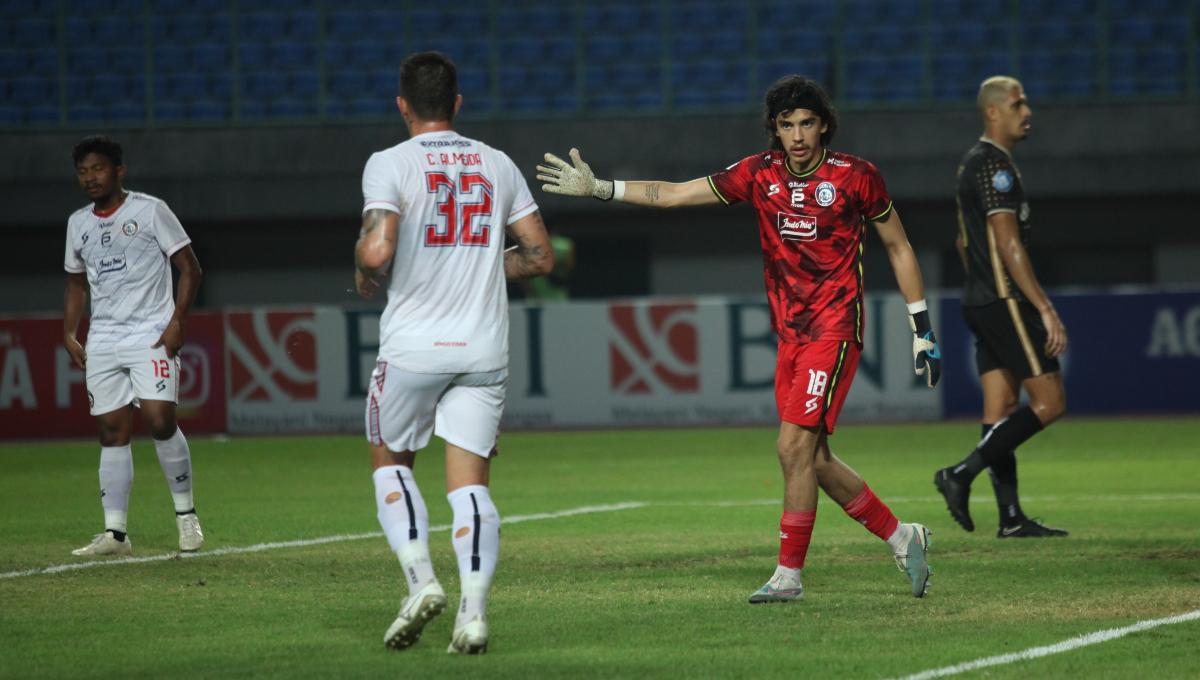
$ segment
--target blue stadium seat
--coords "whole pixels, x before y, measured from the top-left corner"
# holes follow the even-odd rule
[[[523,37],[522,38],[508,39],[502,41],[499,46],[500,59],[502,63],[533,64],[543,59],[545,44],[539,37]]]
[[[359,97],[352,101],[348,111],[350,115],[358,117],[379,117],[388,115],[395,112],[394,106],[390,106],[388,102],[382,101],[376,98],[367,98]]]
[[[556,5],[549,5],[544,7],[508,8],[501,9],[496,12],[496,30],[498,35],[544,36],[569,34],[572,30],[572,13],[570,8]]]
[[[183,120],[187,118],[187,106],[184,102],[161,99],[156,99],[154,103],[153,113],[156,120],[172,121],[175,120]]]
[[[73,123],[91,123],[104,122],[106,119],[106,113],[105,109],[97,105],[85,102],[75,102],[68,109],[67,116],[69,121]]]
[[[988,47],[1001,48],[1008,46],[1009,38],[1007,25],[974,21],[962,21],[930,25],[930,43],[937,47],[937,54],[942,55],[951,51],[962,50],[973,51]]]
[[[4,105],[0,105],[0,126],[13,127],[23,124],[25,119],[25,110],[23,106]]]
[[[110,48],[109,53],[109,64],[113,70],[124,73],[144,72],[145,68],[145,52],[143,47],[120,47]]]
[[[92,33],[95,39],[107,41],[119,41],[125,44],[135,44],[142,41],[144,33],[144,20],[140,10],[135,14],[129,15],[107,16],[96,17],[93,21]]]
[[[281,13],[260,11],[243,14],[240,20],[240,32],[239,36],[241,40],[259,42],[277,40],[285,38],[287,30],[287,16]]]
[[[1096,0],[1019,0],[1019,12],[1022,17],[1035,19],[1064,18],[1073,18],[1084,19],[1095,16],[1096,10]]]
[[[458,70],[459,85],[460,91],[465,94],[470,94],[477,95],[486,93],[489,88],[489,76],[487,70],[478,68],[462,68]]]
[[[238,110],[238,114],[242,119],[251,120],[259,120],[265,118],[268,114],[268,108],[269,104],[268,100],[262,99],[243,98],[239,103]]]
[[[91,85],[91,80],[90,76],[72,75],[67,77],[66,82],[66,96],[68,101],[77,101],[89,99],[91,95],[90,89]]]
[[[53,24],[47,19],[32,17],[23,17],[13,21],[11,31],[12,44],[16,46],[37,48],[55,44],[55,34]]]
[[[192,67],[191,53],[188,47],[172,44],[155,45],[153,55],[155,73],[169,73],[187,70]]]
[[[394,60],[389,58],[387,44],[380,42],[360,41],[351,45],[348,56],[349,64],[361,68],[374,68],[386,63],[390,63]]]
[[[796,53],[798,58],[815,57],[827,57],[831,49],[831,36],[826,31],[798,29],[793,31],[769,31],[762,33],[755,37],[753,46],[759,54],[767,58],[774,58],[778,55]]]
[[[586,41],[586,52],[589,59],[596,59],[605,61],[618,59],[624,54],[625,42],[620,36],[594,35],[588,37]]]
[[[579,101],[574,93],[559,93],[551,94],[549,108],[554,111],[560,112],[577,110],[579,107]]]
[[[585,7],[582,17],[582,29],[585,34],[592,35],[603,32],[624,35],[636,33],[658,32],[662,25],[662,16],[659,7],[652,3],[638,4],[628,3],[596,3]]]
[[[160,87],[165,96],[172,99],[184,99],[188,100],[202,98],[208,96],[208,81],[205,75],[192,72],[169,74],[164,76],[160,79],[156,79],[156,86]]]
[[[391,102],[398,93],[398,72],[392,68],[376,69],[367,72],[367,89],[360,94],[374,97],[386,102]]]
[[[368,16],[365,12],[355,11],[338,11],[328,13],[326,27],[327,39],[360,40],[367,34],[368,26]]]
[[[542,95],[530,93],[526,93],[505,98],[502,103],[503,108],[505,112],[526,113],[539,113],[549,109],[549,101],[547,97]]]
[[[317,13],[310,11],[302,11],[290,13],[287,30],[289,38],[293,40],[302,41],[316,40],[319,32],[318,27],[319,22]]]
[[[820,0],[794,0],[790,2],[784,1],[763,2],[759,7],[758,22],[759,27],[784,26],[806,27],[810,29],[832,27],[836,21],[837,3]],[[759,30],[759,37],[763,36],[766,32]]]
[[[230,109],[228,101],[214,100],[197,100],[188,104],[187,111],[187,115],[189,120],[200,122],[205,121],[213,121],[228,120],[230,113]]]
[[[844,48],[848,55],[875,55],[911,53],[920,49],[923,38],[920,31],[914,28],[885,27],[877,28],[862,28],[855,27],[844,30]]]
[[[59,51],[55,48],[35,48],[28,51],[28,67],[31,72],[44,75],[57,75],[59,67]]]
[[[531,69],[529,80],[529,85],[531,89],[551,95],[570,89],[574,87],[574,67],[563,65],[546,65],[544,66],[536,66]]]
[[[657,109],[663,107],[665,103],[661,92],[657,91],[648,91],[635,94],[631,99],[629,103],[633,109]]]
[[[759,83],[762,89],[782,77],[794,74],[800,74],[814,79],[822,83],[829,83],[831,63],[829,59],[814,55],[798,59],[786,58],[764,59],[759,61]]]
[[[232,95],[232,77],[227,74],[215,74],[208,77],[207,87],[208,97],[216,99],[229,99]]]
[[[63,21],[63,33],[65,41],[69,45],[76,45],[91,40],[93,23],[91,17],[71,15],[65,17]]]
[[[22,49],[4,48],[0,50],[0,75],[7,78],[24,73],[29,67],[29,51]]]
[[[515,96],[515,94],[526,87],[527,77],[527,68],[523,66],[505,66],[500,69],[498,75],[500,91],[510,96]]]
[[[57,82],[53,79],[34,76],[23,76],[8,80],[8,93],[7,100],[14,103],[31,104],[48,101],[57,101]]]
[[[122,124],[132,124],[144,122],[146,118],[146,114],[144,103],[136,100],[126,100],[115,102],[108,107],[107,118],[110,122]]]
[[[365,72],[357,69],[347,69],[329,72],[328,89],[331,94],[343,98],[348,99],[360,96],[367,90],[368,80]]]
[[[59,124],[61,112],[57,105],[53,105],[42,103],[36,103],[27,107],[26,112],[26,121],[32,125],[40,125]]]
[[[310,117],[316,115],[316,101],[308,99],[284,97],[272,101],[269,108],[270,116],[278,118],[297,118]]]
[[[243,73],[241,78],[242,86],[242,92],[249,98],[268,99],[280,96],[285,93],[287,85],[286,77],[282,74],[272,71],[257,71],[248,73]]]
[[[631,108],[632,104],[630,97],[620,92],[609,91],[591,92],[588,97],[587,103],[589,107],[600,110],[611,109],[620,109]]]
[[[547,60],[554,61],[573,61],[576,56],[576,42],[568,38],[550,38],[543,41],[543,52]]]
[[[292,72],[288,77],[288,83],[287,92],[290,97],[301,98],[308,98],[315,101],[319,93],[320,83],[318,76],[315,72],[308,71]]]
[[[748,24],[749,14],[747,7],[740,3],[711,3],[690,2],[672,4],[670,12],[672,30],[681,31],[744,30]]]
[[[931,0],[930,6],[931,16],[937,21],[947,21],[957,19],[990,20],[1003,19],[1008,11],[1008,2],[981,2],[977,0]]]
[[[230,54],[228,45],[217,43],[201,43],[191,47],[191,58],[194,68],[200,71],[210,71],[228,69]]]
[[[1023,25],[1021,30],[1023,46],[1030,48],[1052,49],[1056,48],[1091,47],[1096,44],[1096,25],[1094,21],[1044,21],[1039,19]]]
[[[270,54],[268,44],[262,43],[243,42],[238,46],[239,68],[246,70],[253,70],[264,69],[268,67],[270,63]]]
[[[849,0],[845,5],[844,19],[847,26],[861,26],[896,27],[909,26],[921,20],[921,3],[913,0]]]
[[[89,47],[87,48],[73,48],[68,50],[67,58],[68,73],[80,75],[107,71],[111,68],[109,60],[110,52],[106,50]]]
[[[671,42],[671,53],[673,58],[681,60],[690,60],[700,57],[706,53],[706,41],[704,36],[692,33],[683,33],[672,37]]]
[[[287,42],[271,43],[269,50],[271,67],[279,69],[295,69],[315,67],[316,61],[315,47],[311,44]]]

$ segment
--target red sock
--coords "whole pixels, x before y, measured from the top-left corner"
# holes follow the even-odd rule
[[[799,569],[803,567],[810,542],[816,514],[816,508],[812,510],[796,512],[784,511],[780,524],[780,543],[779,564],[785,567]]]
[[[865,483],[862,492],[842,508],[849,516],[865,526],[869,531],[885,541],[894,533],[898,525],[899,521],[891,511],[874,493]]]

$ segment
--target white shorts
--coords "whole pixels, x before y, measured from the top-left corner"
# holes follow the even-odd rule
[[[180,363],[178,356],[173,359],[168,358],[165,348],[109,348],[102,350],[88,350],[86,360],[86,381],[91,415],[96,416],[114,411],[131,403],[138,405],[138,400],[158,400],[178,403],[178,396]]]
[[[428,444],[433,433],[449,443],[485,458],[489,457],[495,446],[506,395],[507,369],[487,373],[433,374],[407,372],[388,366],[386,361],[378,360],[372,375],[366,405],[366,435],[372,445],[383,445],[395,452],[420,450]]]

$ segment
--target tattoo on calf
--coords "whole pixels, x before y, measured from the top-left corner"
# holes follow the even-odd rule
[[[658,201],[660,192],[659,184],[655,183],[650,183],[645,188],[645,196],[648,201],[652,203]]]

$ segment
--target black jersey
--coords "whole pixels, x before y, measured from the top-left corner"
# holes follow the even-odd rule
[[[960,235],[965,244],[967,268],[963,299],[964,306],[977,306],[1008,298],[1020,301],[1026,299],[1010,276],[996,247],[995,238],[987,220],[988,215],[1003,212],[1014,213],[1017,219],[1022,243],[1028,249],[1029,212],[1019,171],[1009,153],[986,138],[982,138],[965,155],[959,167],[956,194]]]

